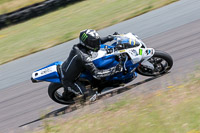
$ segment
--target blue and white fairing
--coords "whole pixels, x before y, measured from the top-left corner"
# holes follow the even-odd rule
[[[44,81],[57,83],[61,83],[60,76],[59,77],[57,66],[62,64],[62,62],[58,61],[59,62],[55,62],[47,66],[35,71],[35,72],[32,73],[32,80],[33,82]]]
[[[151,48],[147,48],[145,44],[135,35],[131,33],[127,33],[127,34],[116,36],[116,42],[111,45],[112,46],[106,45],[101,45],[101,49],[96,53],[94,51],[93,61],[94,65],[99,69],[108,69],[119,64],[119,61],[115,59],[117,58],[115,57],[124,54],[128,54],[130,59],[125,61],[124,64],[124,69],[126,69],[126,74],[122,73],[124,72],[114,74],[114,75],[106,77],[107,82],[108,81],[120,81],[125,82],[129,81],[138,75],[137,74],[137,73],[133,71],[138,67],[140,61],[143,60],[141,63],[142,65],[146,66],[151,69],[154,69],[152,64],[148,62],[148,59],[152,57],[155,51]],[[32,75],[32,78],[31,78],[33,82],[44,81],[57,83],[61,83],[61,81],[57,67],[57,66],[62,64],[62,62],[55,62],[51,64],[34,72]],[[133,46],[135,47],[133,47],[115,51],[114,48],[119,44],[125,44],[123,43],[127,43]],[[83,72],[80,76],[80,78],[83,78],[91,81],[94,77],[88,72]],[[114,51],[109,54],[106,49],[114,49],[112,50]]]
[[[99,69],[107,69],[115,66],[119,64],[119,61],[116,60],[116,54],[112,53],[113,54],[107,54],[106,50],[105,49],[106,46],[108,49],[112,49],[113,48],[114,50],[115,45],[113,44],[112,46],[106,45],[101,45],[101,49],[98,52],[97,57],[94,58],[93,62],[95,66]],[[132,79],[132,78],[137,76],[137,73],[132,71],[135,70],[136,66],[137,68],[139,64],[133,64],[131,60],[129,60],[123,65],[125,66],[127,70],[127,74],[122,73],[124,72],[114,74],[114,75],[106,77],[106,80],[109,81],[125,81],[125,80],[127,81],[128,79]]]
[[[60,65],[62,65],[63,62],[58,61],[60,62],[55,62],[32,73],[32,81],[35,82],[44,81],[57,83],[61,83],[61,80],[59,75],[57,66]],[[93,61],[94,65],[99,69],[107,69],[117,65],[119,62],[114,58],[116,58],[115,55],[111,54],[111,55],[100,57],[102,58],[95,58]],[[138,64],[133,65],[131,61],[127,61],[126,63],[126,67],[129,73],[125,75],[122,73],[118,73],[112,76],[107,77],[106,80],[110,81],[113,80],[124,80],[131,79],[137,75],[136,73],[130,73],[132,70],[138,66]],[[92,80],[93,77],[92,76],[89,72],[83,72],[80,76],[80,78],[83,78],[88,80]],[[102,45],[101,48],[103,48],[108,45]],[[102,52],[106,52],[103,50],[99,51]],[[110,45],[109,48],[111,47]],[[99,54],[100,56],[100,53]]]

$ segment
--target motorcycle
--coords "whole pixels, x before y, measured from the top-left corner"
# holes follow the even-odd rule
[[[90,73],[86,71],[82,72],[80,76],[77,80],[86,86],[91,86],[87,89],[94,90],[96,87],[99,94],[105,87],[117,87],[123,84],[128,83],[132,81],[136,78],[138,74],[145,76],[157,76],[162,75],[168,72],[172,68],[173,64],[173,59],[168,53],[160,51],[155,50],[152,48],[147,48],[146,44],[136,35],[132,33],[122,34],[114,35],[114,43],[108,45],[102,44],[99,51],[92,53],[92,59],[95,66],[99,69],[106,69],[115,66],[120,63],[123,67],[123,71],[107,77],[100,79],[95,79]],[[57,61],[32,73],[31,79],[33,83],[44,81],[51,82],[48,88],[48,93],[50,98],[54,101],[61,104],[74,104],[75,100],[72,99],[73,102],[69,102],[63,98],[64,88],[62,87],[61,80],[60,67],[63,62]],[[74,98],[76,97],[74,94]]]

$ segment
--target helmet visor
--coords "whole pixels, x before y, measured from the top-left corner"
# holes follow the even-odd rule
[[[100,45],[101,43],[100,38],[96,39],[90,39],[88,42],[89,47],[91,47],[93,51],[98,51],[100,49]]]

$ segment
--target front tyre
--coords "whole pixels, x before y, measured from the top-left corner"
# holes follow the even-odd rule
[[[171,56],[167,53],[162,51],[155,51],[155,54],[148,60],[152,65],[153,63],[154,69],[155,70],[152,70],[142,65],[141,65],[135,70],[140,74],[146,76],[156,76],[161,75],[166,73],[172,68],[173,64],[173,60]]]
[[[54,83],[50,83],[49,87],[48,88],[48,94],[51,99],[56,102],[61,104],[70,105],[75,103],[76,102],[72,99],[66,100],[64,96],[63,97],[64,91],[64,89],[62,85],[60,84]]]

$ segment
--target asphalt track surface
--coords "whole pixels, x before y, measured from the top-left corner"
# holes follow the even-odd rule
[[[126,94],[132,94],[136,95],[138,93],[149,93],[161,89],[165,89],[167,87],[186,80],[186,76],[194,71],[196,67],[200,64],[200,9],[200,0],[182,0],[172,4],[137,17],[99,31],[102,36],[104,35],[111,34],[117,31],[121,33],[128,32],[133,32],[137,34],[142,38],[149,48],[150,47],[168,52],[174,58],[174,65],[170,73],[156,79],[139,76],[137,79],[127,85],[127,87],[122,88],[125,92],[103,100],[100,103],[107,104]],[[40,118],[41,114],[47,117],[58,114],[68,107],[61,105],[55,103],[48,97],[47,92],[48,83],[44,83],[32,84],[30,80],[31,74],[33,71],[58,60],[63,61],[67,57],[72,45],[79,40],[76,39],[69,42],[17,60],[0,66],[0,117],[0,133],[11,132],[22,132],[39,126],[44,122]],[[65,114],[61,116],[67,118],[71,116],[80,114],[80,112],[88,112],[84,110],[89,107],[89,110],[94,110],[99,108],[96,103],[82,109],[79,109]]]

